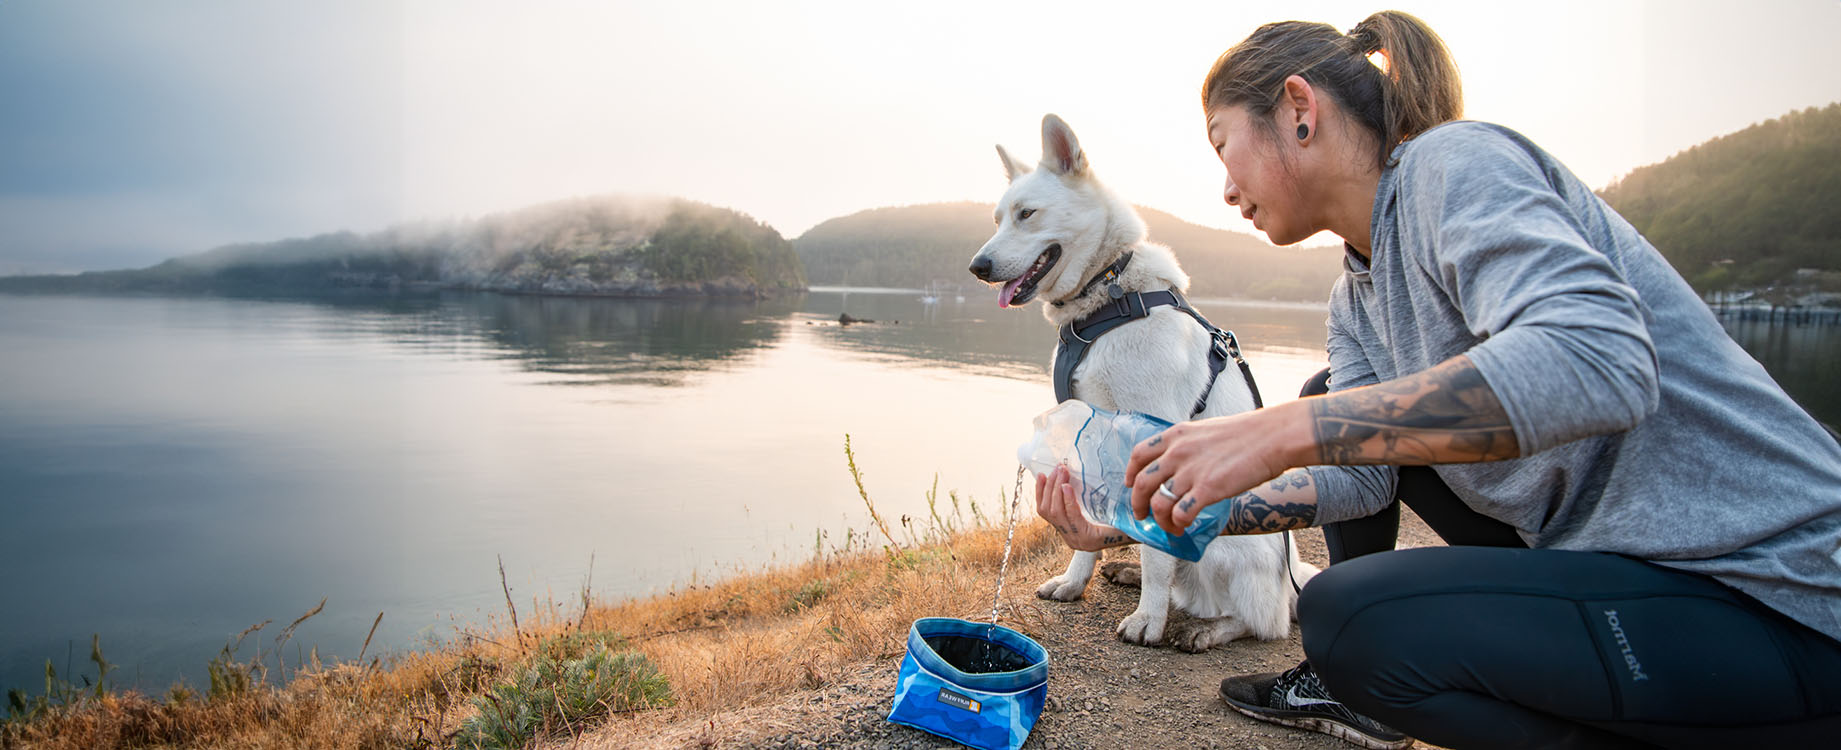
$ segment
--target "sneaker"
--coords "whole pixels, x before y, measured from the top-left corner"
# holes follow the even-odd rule
[[[1289,671],[1227,678],[1220,685],[1221,698],[1234,710],[1258,720],[1324,733],[1372,750],[1399,750],[1412,746],[1413,739],[1370,718],[1356,713],[1332,697],[1306,660]]]

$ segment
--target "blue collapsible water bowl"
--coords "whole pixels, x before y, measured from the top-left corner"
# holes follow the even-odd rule
[[[953,618],[924,618],[914,621],[907,638],[907,651],[900,668],[890,721],[912,727],[982,750],[1014,750],[1023,744],[1040,715],[1047,695],[1048,651],[1032,639],[1010,628]]]

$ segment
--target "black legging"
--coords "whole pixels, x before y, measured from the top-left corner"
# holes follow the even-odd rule
[[[1451,547],[1391,551],[1398,525],[1398,501],[1378,516],[1324,526],[1333,564],[1306,586],[1298,605],[1305,654],[1334,695],[1355,709],[1429,743],[1457,748],[1770,746],[1801,747],[1835,746],[1841,734],[1841,644],[1710,578],[1608,553],[1527,549],[1510,527],[1469,510],[1429,468],[1403,467],[1395,496],[1416,511]],[[1305,393],[1322,393],[1321,375]]]

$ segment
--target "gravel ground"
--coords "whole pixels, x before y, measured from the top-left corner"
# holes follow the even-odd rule
[[[1139,589],[1099,579],[1088,588],[1083,599],[1072,603],[1038,602],[1029,619],[1040,618],[1039,639],[1052,655],[1047,704],[1025,747],[1047,749],[1112,748],[1219,748],[1347,750],[1356,746],[1319,734],[1256,722],[1226,708],[1217,696],[1219,680],[1230,675],[1278,671],[1295,666],[1303,657],[1296,630],[1287,639],[1265,642],[1244,639],[1197,654],[1125,644],[1114,637],[1113,626],[1135,608]],[[900,656],[865,663],[838,675],[821,689],[799,693],[776,705],[752,707],[703,718],[696,727],[665,727],[636,744],[664,747],[836,748],[859,750],[960,747],[946,739],[886,721]],[[1437,545],[1441,542],[1410,511],[1403,513],[1400,547]],[[1320,531],[1297,534],[1301,557],[1321,567],[1328,564]],[[1064,557],[1041,569],[1017,571],[1026,577],[1015,584],[1027,590],[1066,564]],[[1108,559],[1135,559],[1135,551],[1108,554]],[[1173,612],[1172,624],[1183,616]]]

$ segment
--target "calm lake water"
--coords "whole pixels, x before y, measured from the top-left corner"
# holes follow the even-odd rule
[[[267,648],[281,627],[325,598],[325,611],[301,626],[287,650],[318,648],[322,658],[353,658],[378,611],[385,615],[371,650],[410,648],[503,612],[499,558],[523,617],[537,601],[575,601],[586,581],[599,599],[634,596],[812,555],[817,534],[828,548],[871,525],[844,464],[847,432],[869,491],[886,517],[926,516],[924,494],[935,480],[992,513],[1015,477],[1014,447],[1028,436],[1030,417],[1053,404],[1046,368],[1054,333],[1035,307],[1002,312],[986,292],[929,304],[911,291],[821,290],[793,299],[762,302],[646,301],[460,294],[280,299],[0,296],[0,444],[0,686],[42,690],[44,660],[86,673],[89,635],[98,633],[120,681],[157,691],[177,680],[203,684],[204,665],[232,635],[261,620],[276,620],[258,636]],[[1240,336],[1269,404],[1286,400],[1323,364],[1323,307],[1200,301],[1201,310]],[[1837,422],[1841,400],[1826,383],[1841,361],[1838,329],[1746,326],[1734,334],[1825,421]],[[881,323],[839,327],[840,312]]]

